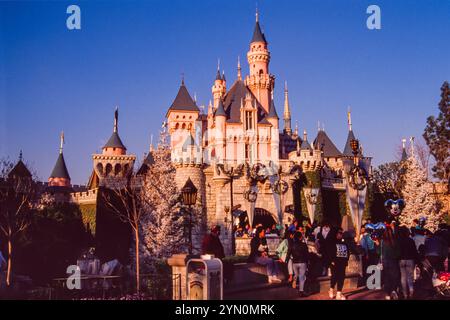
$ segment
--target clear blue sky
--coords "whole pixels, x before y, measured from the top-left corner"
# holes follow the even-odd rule
[[[99,151],[112,132],[114,106],[120,106],[119,132],[129,151],[140,158],[148,150],[150,134],[157,135],[166,112],[177,92],[181,73],[185,73],[186,84],[191,93],[196,92],[199,104],[206,104],[211,96],[211,87],[219,57],[230,86],[236,77],[236,59],[240,54],[245,75],[248,71],[245,58],[254,25],[255,1],[76,1],[0,1],[0,157],[17,158],[20,149],[42,179],[47,179],[57,158],[60,132],[64,128],[66,138],[65,157],[73,183],[86,183],[92,167],[91,154]],[[283,81],[288,80],[293,119],[298,119],[300,130],[306,127],[312,140],[317,131],[317,121],[325,122],[325,130],[341,150],[347,136],[346,115],[347,105],[352,107],[354,132],[361,140],[366,154],[374,157],[375,164],[394,160],[396,147],[403,136],[421,136],[427,115],[436,114],[441,84],[450,78],[450,1],[446,0],[380,0],[276,1],[259,0],[258,4],[261,22],[272,54],[270,69],[277,79],[275,101],[280,115],[283,107]],[[366,8],[371,4],[380,5],[382,13],[382,30],[372,32],[366,28]],[[82,28],[79,32],[66,29],[66,7],[75,3],[81,7]]]

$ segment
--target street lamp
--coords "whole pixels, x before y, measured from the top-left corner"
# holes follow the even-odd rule
[[[197,198],[197,194],[198,190],[193,183],[189,177],[185,184],[181,190],[182,197],[183,203],[184,205],[188,206],[189,210],[188,209],[189,217],[189,254],[192,254],[192,206],[196,204]]]

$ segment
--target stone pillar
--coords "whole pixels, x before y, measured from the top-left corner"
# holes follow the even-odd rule
[[[187,271],[186,266],[188,261],[193,258],[199,258],[195,255],[181,254],[175,254],[167,260],[168,265],[172,267],[173,298],[171,299],[176,300],[187,300],[187,289],[186,284],[187,278]]]

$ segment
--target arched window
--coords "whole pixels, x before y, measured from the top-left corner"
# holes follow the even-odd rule
[[[108,176],[112,171],[112,165],[109,163],[108,163],[105,168],[105,175]]]
[[[98,172],[101,174],[99,175],[103,175],[103,168],[104,170],[103,165],[102,163],[98,163],[96,167]]]
[[[182,129],[186,129],[186,124],[184,122],[182,125]]]
[[[179,128],[179,123],[176,123],[175,128],[175,130],[178,130]]]
[[[114,175],[116,175],[116,176],[120,174],[121,172],[122,167],[121,166],[120,164],[116,164],[114,168]]]

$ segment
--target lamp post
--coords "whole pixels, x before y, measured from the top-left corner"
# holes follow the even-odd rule
[[[238,179],[242,175],[244,167],[244,164],[241,164],[236,167],[231,166],[231,167],[225,164],[219,164],[216,166],[217,174],[218,176],[223,175],[227,178],[227,183],[230,183],[229,195],[230,199],[230,204],[229,209],[231,225],[231,252],[233,256],[235,253],[235,245],[234,224],[233,225],[234,218],[233,213],[235,209],[234,205],[233,192],[233,183],[234,179]],[[225,210],[225,212],[228,216],[228,210]]]
[[[185,184],[181,190],[183,203],[186,206],[188,206],[189,220],[189,234],[188,232],[189,240],[189,254],[192,254],[193,245],[192,244],[192,206],[195,205],[197,198],[197,192],[198,190],[193,183],[189,177]]]

